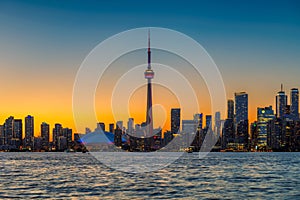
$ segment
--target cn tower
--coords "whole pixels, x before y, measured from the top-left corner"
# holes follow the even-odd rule
[[[155,78],[154,77],[154,73],[152,69],[151,68],[151,58],[150,39],[150,29],[148,32],[148,64],[147,68],[144,73],[145,77],[146,80],[147,78],[147,101],[146,120],[146,128],[147,126],[146,135],[147,133],[146,137],[151,137],[153,134],[153,121],[152,102],[152,86],[151,79]]]

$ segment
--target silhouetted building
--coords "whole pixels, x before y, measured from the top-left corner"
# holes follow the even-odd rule
[[[33,145],[34,133],[34,117],[29,115],[26,117],[25,118],[25,133],[24,144],[25,148],[30,149],[32,149]]]
[[[234,119],[234,101],[232,100],[228,100],[227,105],[227,119]]]
[[[16,149],[20,149],[20,148],[22,145],[22,135],[23,131],[22,124],[22,120],[20,119],[15,119],[14,122],[13,144],[15,145]]]
[[[63,128],[63,135],[66,139],[66,144],[68,149],[70,149],[72,145],[72,129],[67,128]]]
[[[41,151],[42,147],[42,138],[40,137],[33,137],[33,143],[32,147],[33,145],[32,149],[35,151]]]
[[[230,118],[225,120],[222,132],[222,138],[221,145],[223,149],[224,149],[228,148],[228,144],[230,143],[234,143],[235,141],[235,134],[234,123],[233,119]]]
[[[120,129],[123,130],[123,121],[117,121],[116,124],[116,129]]]
[[[110,123],[109,126],[109,132],[114,133],[114,129],[116,129],[114,127],[114,123]]]
[[[208,128],[212,130],[212,116],[210,115],[206,115],[206,127],[204,128]]]
[[[46,150],[44,151],[48,151],[49,149],[49,143],[50,131],[49,124],[48,124],[44,122],[41,125],[41,149]]]
[[[216,112],[215,115],[215,128],[214,130],[216,131],[214,131],[217,136],[219,137],[221,134],[221,114],[220,112]]]
[[[238,143],[243,145],[246,147],[248,144],[248,94],[244,92],[239,92],[241,93],[235,93],[235,120],[236,134],[236,138]]]
[[[297,88],[293,88],[292,90],[291,88],[290,105],[291,103],[290,108],[290,114],[293,120],[298,120],[299,118],[299,92]]]
[[[121,147],[122,145],[122,130],[118,125],[114,131],[114,142],[115,146]]]
[[[181,145],[183,147],[189,147],[192,143],[194,139],[196,133],[197,127],[197,122],[194,120],[182,120],[182,129],[181,138],[182,136]]]
[[[283,120],[279,118],[274,118],[274,119],[269,121],[268,124],[268,129],[267,142],[267,146],[271,148],[276,151],[280,151],[283,150],[284,146],[283,142],[284,138],[283,125]]]
[[[171,132],[172,134],[176,134],[179,133],[180,127],[180,108],[172,108],[171,111]]]
[[[201,131],[199,130],[203,129],[203,115],[201,112],[200,114],[198,113],[196,114],[194,114],[194,121],[196,122],[197,126],[197,131]]]
[[[100,122],[96,124],[98,125],[97,126],[96,130],[100,130],[105,131],[105,123],[101,122]]]
[[[165,146],[170,142],[171,142],[173,138],[173,133],[172,135],[171,131],[166,131],[165,133],[164,131],[163,145],[164,146]]]
[[[57,123],[54,125],[53,132],[53,145],[57,151],[59,149],[58,138],[61,136],[63,136],[63,129],[61,124]]]
[[[281,91],[278,92],[276,96],[276,115],[278,118],[282,118],[283,120],[286,110],[287,100],[287,96],[286,96],[284,91],[283,90],[282,85],[281,87]]]
[[[5,120],[4,127],[4,145],[9,145],[7,146],[11,145],[11,141],[13,137],[14,131],[13,126],[14,128],[14,117],[11,116]]]
[[[67,149],[67,138],[63,136],[59,136],[57,139],[57,150],[59,151],[63,151]]]
[[[129,135],[133,135],[134,129],[134,119],[133,118],[129,118],[127,124],[127,132]]]

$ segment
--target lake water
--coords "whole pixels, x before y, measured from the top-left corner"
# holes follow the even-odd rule
[[[89,154],[75,153],[0,153],[0,199],[11,198],[18,198],[26,199],[30,198],[77,199],[165,199],[169,198],[182,199],[300,199],[300,153],[211,153],[200,160],[197,153],[187,154],[165,168],[153,172],[132,174],[117,171],[104,165]]]

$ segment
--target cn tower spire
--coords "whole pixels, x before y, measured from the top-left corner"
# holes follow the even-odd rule
[[[151,55],[150,40],[150,29],[148,29],[148,69],[151,69]]]
[[[152,69],[151,68],[151,57],[150,38],[150,30],[148,30],[148,64],[147,68],[144,73],[145,79],[147,79],[147,100],[146,119],[146,136],[147,138],[152,137],[153,133],[153,121],[152,104],[152,84],[151,79],[155,78],[154,77],[154,73]],[[150,144],[148,144],[146,149],[150,149]]]

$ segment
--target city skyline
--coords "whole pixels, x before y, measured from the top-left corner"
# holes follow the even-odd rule
[[[203,45],[219,67],[226,87],[227,99],[234,99],[234,92],[246,91],[249,95],[249,120],[253,121],[256,117],[256,107],[275,106],[274,94],[279,91],[279,85],[283,82],[286,93],[292,88],[300,88],[298,77],[300,73],[299,63],[300,41],[299,15],[296,8],[300,3],[293,1],[283,2],[261,3],[257,6],[251,1],[245,3],[235,2],[234,6],[228,6],[223,2],[192,2],[188,5],[182,2],[176,4],[167,2],[159,3],[159,9],[154,1],[148,8],[137,3],[129,6],[124,3],[94,2],[83,9],[81,3],[75,2],[71,4],[64,2],[57,3],[32,1],[28,2],[16,1],[1,1],[0,23],[2,28],[0,40],[1,44],[0,82],[3,94],[0,103],[0,121],[4,121],[8,116],[12,115],[22,119],[29,114],[35,117],[35,122],[39,124],[45,121],[50,124],[60,122],[78,132],[84,131],[75,129],[72,112],[72,91],[76,73],[85,56],[100,42],[112,35],[131,28],[146,26],[157,26],[170,28],[185,33]],[[97,118],[107,124],[114,122],[111,113],[106,110],[98,92],[96,98]],[[208,96],[205,85],[201,83],[199,87],[199,93],[205,93],[202,106],[199,112],[214,114],[210,112]],[[135,121],[141,123],[144,119],[144,98],[137,105],[142,113],[136,112]],[[159,58],[160,52],[153,50],[153,61],[158,60],[167,61],[172,64],[170,57]],[[165,108],[178,107],[174,101]],[[142,59],[146,62],[145,57],[138,55],[134,59]],[[39,129],[35,127],[34,134],[39,134]],[[145,88],[141,88],[141,94],[145,94]],[[153,102],[157,100],[154,93]],[[227,113],[221,113],[222,118]],[[186,8],[178,12],[181,7]],[[165,92],[161,88],[158,92]],[[171,124],[167,121],[167,127]]]

